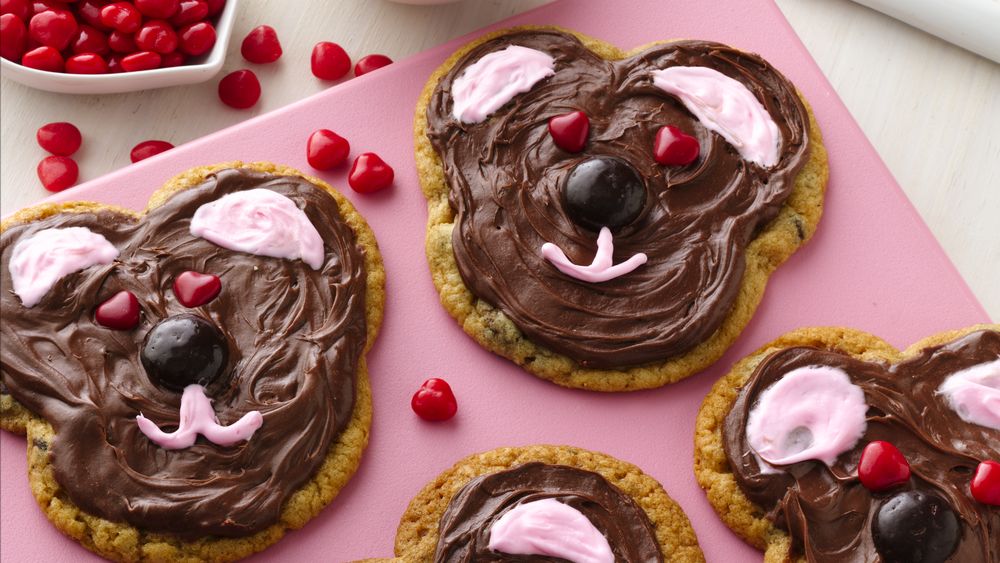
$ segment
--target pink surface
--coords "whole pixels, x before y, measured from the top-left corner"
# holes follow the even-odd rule
[[[61,194],[55,200],[92,199],[141,209],[158,184],[188,167],[227,160],[271,160],[307,170],[305,140],[315,128],[331,128],[350,140],[355,154],[375,150],[396,169],[395,187],[368,197],[344,189],[377,232],[388,275],[388,299],[382,332],[370,356],[375,412],[370,444],[358,473],[333,504],[304,528],[294,532],[255,560],[342,560],[391,555],[395,526],[411,498],[426,482],[464,455],[504,445],[564,443],[603,451],[637,464],[658,480],[689,514],[709,561],[754,561],[762,558],[720,523],[693,479],[691,458],[694,419],[702,397],[733,362],[784,332],[805,325],[847,325],[876,333],[901,347],[931,333],[989,320],[774,4],[768,0],[583,1],[554,3],[500,24],[559,24],[628,48],[660,39],[683,37],[719,40],[762,54],[792,79],[811,101],[830,153],[831,179],[823,221],[815,238],[774,275],[757,315],[728,354],[712,369],[678,384],[650,392],[608,395],[566,390],[540,380],[475,345],[440,306],[425,263],[423,245],[426,213],[412,159],[412,113],[417,96],[429,74],[464,38],[338,86],[299,103],[210,136]],[[2,559],[20,562],[97,559],[51,527],[35,505],[27,484],[23,438],[0,432]],[[447,423],[422,423],[409,409],[410,394],[430,375],[448,379],[459,399],[459,415]],[[346,186],[346,168],[323,176],[335,185]]]

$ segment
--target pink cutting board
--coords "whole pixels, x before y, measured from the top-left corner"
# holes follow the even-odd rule
[[[775,5],[769,0],[635,0],[628,2],[569,0],[548,5],[496,25],[559,24],[628,48],[667,38],[715,39],[761,54],[792,79],[812,103],[830,154],[831,177],[824,216],[816,237],[773,276],[757,315],[728,354],[706,373],[655,391],[613,395],[567,390],[539,380],[477,346],[441,308],[424,259],[425,208],[412,158],[412,111],[425,80],[446,56],[477,33],[332,88],[303,101],[220,132],[60,194],[52,200],[94,200],[142,209],[149,194],[166,179],[189,167],[228,160],[271,160],[309,171],[304,152],[307,135],[317,128],[332,128],[350,139],[354,153],[376,151],[396,169],[396,184],[386,192],[366,197],[344,189],[377,233],[388,276],[388,299],[382,331],[370,357],[375,413],[370,444],[358,472],[336,500],[315,519],[254,559],[287,561],[342,560],[391,555],[396,524],[414,493],[461,456],[500,446],[539,443],[569,444],[602,451],[634,463],[659,480],[688,513],[709,561],[754,561],[762,558],[720,523],[694,480],[691,461],[694,419],[703,396],[732,363],[786,331],[805,325],[847,325],[879,334],[900,348],[930,333],[990,321]],[[98,559],[56,531],[37,508],[27,486],[24,439],[1,432],[2,559],[13,561],[89,561]],[[409,398],[423,380],[433,375],[447,378],[459,398],[459,415],[448,423],[423,423],[409,409]],[[336,186],[346,186],[345,169],[323,176]]]

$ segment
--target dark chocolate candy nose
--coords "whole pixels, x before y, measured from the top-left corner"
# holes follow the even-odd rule
[[[636,219],[641,213],[646,204],[647,195],[644,182],[634,167],[622,159],[606,156],[596,156],[583,161],[576,165],[568,175],[563,186],[563,196],[565,209],[572,220],[577,224],[596,231],[604,227],[614,229],[628,224]]]
[[[962,535],[961,525],[954,511],[944,500],[935,495],[913,490],[900,493],[890,498],[879,508],[873,523],[873,540],[877,551],[885,563],[942,563],[950,557],[957,547]]]
[[[145,337],[140,357],[142,364],[151,380],[158,385],[171,390],[180,391],[190,384],[208,385],[220,375],[227,362],[228,354],[225,338],[213,324],[198,315],[182,314],[163,319],[156,324]]]

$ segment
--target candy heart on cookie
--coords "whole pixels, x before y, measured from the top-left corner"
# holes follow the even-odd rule
[[[654,387],[695,373],[719,356],[749,318],[764,286],[749,278],[765,277],[810,236],[819,218],[826,178],[825,154],[817,128],[793,84],[759,56],[706,40],[664,42],[626,53],[596,40],[554,27],[500,31],[462,48],[430,79],[417,113],[417,161],[430,212],[427,245],[432,272],[446,307],[479,342],[542,377],[567,386],[614,390]],[[768,246],[753,242],[767,233]]]
[[[924,563],[996,561],[999,554],[995,535],[1000,523],[1000,327],[987,325],[932,337],[901,353],[870,335],[845,329],[804,329],[788,334],[740,363],[709,394],[699,415],[695,471],[713,506],[730,527],[756,545],[813,561],[877,560]]]
[[[331,188],[288,169],[264,163],[189,170],[155,194],[143,215],[107,206],[83,203],[29,208],[3,222],[2,255],[3,428],[27,434],[33,483],[46,472],[55,477],[32,491],[60,498],[58,505],[42,503],[50,519],[91,549],[112,559],[135,560],[153,545],[162,558],[236,559],[268,546],[290,528],[300,526],[331,500],[357,467],[370,424],[370,397],[364,357],[381,319],[382,265],[370,231],[348,202]],[[83,528],[67,529],[60,505],[87,515]],[[106,534],[111,530],[143,538],[127,545]]]

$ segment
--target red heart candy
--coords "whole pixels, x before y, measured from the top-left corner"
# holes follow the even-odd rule
[[[59,192],[75,184],[78,178],[79,171],[77,163],[71,157],[59,156],[48,156],[41,161],[37,166],[37,174],[45,189],[54,192]]]
[[[121,291],[98,306],[95,312],[95,318],[98,324],[114,330],[131,330],[139,324],[140,318],[140,305],[135,295],[127,291]]]
[[[130,156],[131,162],[135,163],[146,159],[171,149],[175,147],[171,143],[160,140],[149,140],[138,143],[130,152]]]
[[[1000,506],[1000,462],[992,461],[983,461],[978,466],[970,484],[971,493],[974,498],[981,503],[994,506]]]
[[[451,418],[457,413],[457,402],[453,392],[448,383],[441,379],[432,378],[425,381],[413,396],[411,402],[411,407],[416,414],[426,421],[443,421]]]
[[[548,123],[549,132],[557,146],[568,152],[575,153],[582,151],[586,144],[590,125],[588,116],[583,111],[576,111],[551,118]]]
[[[273,62],[279,59],[283,52],[276,30],[272,27],[266,25],[262,25],[253,29],[244,39],[241,45],[241,53],[247,61],[258,64],[265,64]]]
[[[684,166],[693,162],[698,158],[700,151],[700,146],[697,139],[685,133],[676,127],[668,125],[661,128],[657,133],[654,144],[654,158],[659,164],[667,166]]]
[[[192,308],[206,304],[216,298],[221,291],[221,282],[219,277],[211,274],[205,274],[193,271],[186,271],[174,278],[173,291],[179,302],[186,307]]]
[[[312,73],[318,78],[325,80],[337,80],[341,78],[349,72],[351,67],[350,57],[340,45],[330,42],[320,42],[315,45],[311,57],[311,65]]]
[[[61,51],[67,48],[78,32],[78,24],[72,13],[66,10],[48,10],[35,15],[30,19],[28,27],[30,38],[43,46],[49,46]]]
[[[368,73],[388,65],[393,62],[389,57],[379,54],[372,54],[359,59],[354,68],[355,76],[361,76]]]
[[[342,164],[348,157],[350,150],[349,142],[332,131],[325,129],[321,129],[312,133],[307,142],[307,160],[312,167],[318,170],[328,170]]]
[[[364,153],[356,158],[349,173],[348,181],[351,188],[360,193],[370,193],[388,187],[394,180],[394,170],[374,153]]]
[[[868,444],[862,452],[858,468],[858,474],[861,482],[865,487],[874,492],[884,491],[908,481],[911,473],[909,464],[901,452],[893,445],[884,441],[873,441]]]

